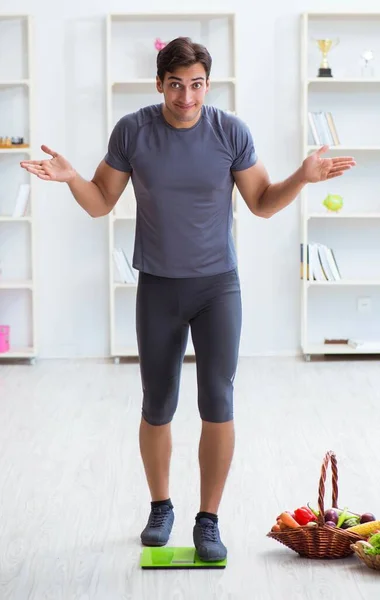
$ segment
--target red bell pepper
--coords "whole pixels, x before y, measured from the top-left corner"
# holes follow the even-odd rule
[[[295,519],[301,526],[307,525],[310,521],[315,521],[316,517],[308,507],[303,507],[299,508],[294,511]]]

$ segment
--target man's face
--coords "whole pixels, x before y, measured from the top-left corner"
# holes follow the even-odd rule
[[[209,88],[209,81],[206,81],[206,73],[202,64],[197,63],[189,67],[180,67],[172,73],[166,72],[163,83],[157,76],[156,83],[159,92],[164,94],[166,108],[170,115],[171,119],[186,127],[197,121],[201,109],[204,102],[205,95]]]

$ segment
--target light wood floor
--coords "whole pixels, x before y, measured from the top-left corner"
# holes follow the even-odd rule
[[[140,571],[139,566],[139,535],[149,512],[149,497],[139,456],[137,432],[140,418],[140,384],[138,364],[113,364],[100,361],[40,361],[34,366],[0,364],[0,600],[160,600],[205,599],[226,600],[379,600],[380,574],[363,567],[355,557],[335,562],[305,560],[266,536],[278,512],[310,502],[316,507],[320,466],[326,449],[335,449],[339,460],[340,504],[358,512],[372,511],[380,517],[380,369],[378,361],[335,361],[306,363],[293,358],[241,359],[235,389],[237,439],[235,456],[220,512],[221,535],[229,550],[229,562],[225,571]],[[173,425],[174,447],[171,496],[175,507],[176,520],[171,545],[191,545],[194,516],[198,509],[197,445],[200,428],[196,405],[195,364],[184,364],[180,405]]]

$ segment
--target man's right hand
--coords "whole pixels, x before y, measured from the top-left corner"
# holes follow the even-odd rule
[[[45,153],[50,155],[52,158],[44,160],[33,160],[23,161],[20,163],[21,167],[25,169],[30,173],[36,175],[41,179],[51,181],[64,182],[68,183],[74,179],[76,175],[76,172],[70,164],[65,158],[44,145],[40,147]]]

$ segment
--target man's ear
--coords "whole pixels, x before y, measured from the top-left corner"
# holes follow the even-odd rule
[[[159,93],[163,93],[163,86],[161,81],[159,77],[157,75],[156,77],[156,88]]]

